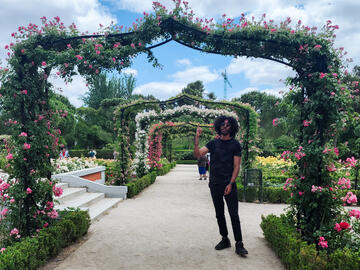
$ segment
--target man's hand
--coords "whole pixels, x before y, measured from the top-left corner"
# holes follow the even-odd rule
[[[227,185],[224,192],[224,196],[228,195],[228,193],[229,195],[232,189],[232,184],[231,183]]]
[[[196,137],[199,137],[200,136],[202,132],[202,128],[198,126],[196,132]]]

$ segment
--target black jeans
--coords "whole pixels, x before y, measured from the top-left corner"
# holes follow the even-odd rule
[[[223,237],[227,237],[228,233],[224,212],[224,196],[226,202],[231,220],[232,227],[234,235],[235,241],[242,241],[242,237],[240,221],[238,213],[238,201],[236,184],[233,183],[231,193],[225,196],[224,195],[226,185],[210,185],[210,190],[215,210],[217,221],[219,228],[220,235]]]

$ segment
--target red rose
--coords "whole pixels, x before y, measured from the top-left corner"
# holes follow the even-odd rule
[[[346,222],[340,222],[340,224],[339,224],[342,230],[343,229],[347,229],[351,226]]]

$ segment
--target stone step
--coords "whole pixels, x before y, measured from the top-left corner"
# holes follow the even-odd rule
[[[86,188],[75,188],[69,187],[71,188],[67,188],[63,189],[63,193],[60,197],[56,198],[55,199],[59,201],[60,204],[64,203],[66,200],[70,200],[74,198],[75,198],[81,194],[86,192],[87,191]]]
[[[105,198],[105,197],[104,193],[91,193],[85,192],[87,193],[82,193],[77,196],[72,198],[68,200],[64,200],[60,205],[57,205],[63,209],[67,207],[72,207],[77,208],[84,207],[88,207],[96,202]]]
[[[90,218],[92,222],[97,221],[95,220],[99,218],[102,216],[110,209],[117,206],[117,204],[123,200],[122,198],[105,198],[89,206],[89,212]]]
[[[60,182],[56,184],[56,187],[61,187],[63,189],[69,188],[69,184],[67,183]]]

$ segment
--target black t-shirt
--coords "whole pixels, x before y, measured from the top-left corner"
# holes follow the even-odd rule
[[[215,139],[207,143],[206,146],[211,154],[210,163],[210,185],[228,184],[230,182],[231,178],[234,168],[234,156],[241,156],[241,151],[242,151],[240,143],[236,139],[232,138],[233,139],[227,140]]]

